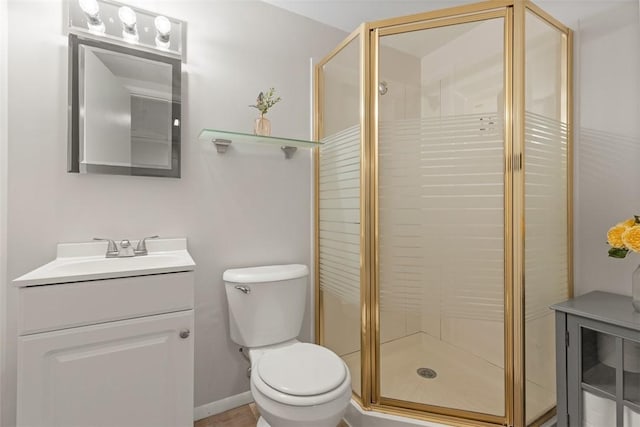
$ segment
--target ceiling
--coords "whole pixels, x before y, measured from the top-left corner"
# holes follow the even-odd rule
[[[423,12],[477,2],[473,0],[314,0],[262,0],[268,3],[306,17],[340,29],[347,32],[353,31],[360,23],[365,22]],[[583,19],[600,13],[621,3],[637,3],[638,0],[538,0],[534,2],[568,26],[575,27],[579,19]]]
[[[413,0],[262,0],[276,6],[348,32],[353,31],[360,23],[393,17],[417,13],[469,3],[469,0]]]

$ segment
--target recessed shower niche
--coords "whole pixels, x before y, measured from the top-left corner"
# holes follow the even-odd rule
[[[338,353],[350,367],[355,399],[365,408],[460,425],[529,425],[551,418],[556,406],[554,317],[548,306],[572,295],[571,208],[571,31],[531,2],[498,0],[363,24],[316,66],[316,138],[323,143],[316,157],[317,199],[316,245],[317,341]]]

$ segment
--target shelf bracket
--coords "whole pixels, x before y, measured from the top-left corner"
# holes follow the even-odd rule
[[[222,154],[226,152],[228,147],[232,142],[232,140],[226,139],[215,138],[211,140],[215,145],[218,153]]]
[[[285,159],[289,159],[293,158],[294,153],[297,151],[297,147],[287,146],[282,146],[281,149],[285,154]]]

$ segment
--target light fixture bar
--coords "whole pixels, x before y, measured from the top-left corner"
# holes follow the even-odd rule
[[[185,61],[185,50],[186,22],[170,17],[163,14],[134,7],[112,0],[72,0],[68,2],[68,31],[79,36],[91,38],[164,55]]]

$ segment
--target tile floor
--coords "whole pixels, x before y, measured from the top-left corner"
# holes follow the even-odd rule
[[[212,416],[198,421],[194,423],[194,427],[255,427],[259,417],[259,413],[254,403],[251,404],[232,409],[223,413]],[[348,427],[347,423],[341,422],[337,427]]]
[[[259,416],[259,414],[255,404],[251,403],[251,404],[232,409],[223,413],[212,416],[195,422],[193,427],[255,427]]]

